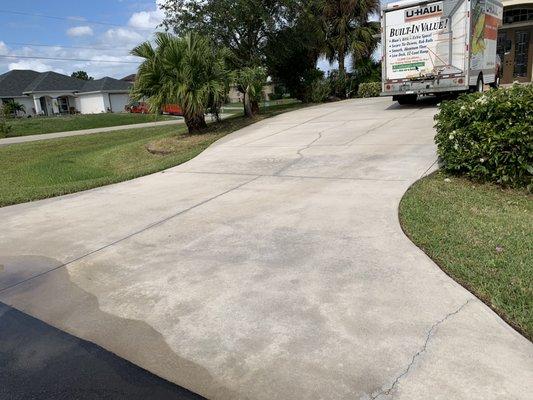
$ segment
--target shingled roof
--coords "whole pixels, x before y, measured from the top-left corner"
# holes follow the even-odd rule
[[[41,75],[39,72],[28,70],[14,70],[1,75],[0,76],[0,97],[11,97],[22,96],[27,86],[29,85]]]
[[[29,85],[25,88],[24,92],[38,92],[63,90],[68,91],[80,91],[83,87],[86,81],[50,71],[43,73]]]
[[[83,92],[106,91],[127,91],[131,88],[132,84],[129,82],[108,77],[103,78],[98,80],[87,81],[81,91]]]
[[[19,97],[29,93],[40,92],[60,91],[84,93],[86,92],[109,91],[129,91],[132,83],[107,77],[97,80],[93,80],[87,81],[50,71],[41,73],[30,70],[13,70],[1,75],[0,76],[0,97]]]

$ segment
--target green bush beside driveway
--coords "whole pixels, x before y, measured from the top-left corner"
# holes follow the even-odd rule
[[[492,90],[488,92],[464,95],[455,101],[446,101],[441,104],[440,111],[435,118],[437,131],[436,140],[439,156],[443,162],[443,168],[450,173],[466,176],[476,180],[499,183],[508,186],[533,188],[533,85],[514,85],[508,89]]]

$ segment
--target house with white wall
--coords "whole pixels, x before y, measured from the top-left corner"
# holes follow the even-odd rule
[[[27,115],[53,115],[79,113],[84,114],[92,114],[108,112],[124,112],[126,105],[130,103],[130,91],[132,83],[108,77],[96,80],[86,81],[51,71],[42,73],[30,70],[12,70],[0,76],[0,99],[3,103],[15,101],[23,105]]]

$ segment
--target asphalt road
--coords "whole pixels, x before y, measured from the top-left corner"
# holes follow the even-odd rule
[[[79,339],[12,308],[0,302],[0,399],[9,400],[74,400],[122,399],[127,400],[200,400],[204,398],[160,378],[145,370],[113,354],[92,343]]]

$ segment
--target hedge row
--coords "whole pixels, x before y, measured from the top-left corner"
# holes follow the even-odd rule
[[[463,95],[456,100],[443,102],[440,106],[440,111],[435,118],[436,122],[438,154],[443,162],[443,169],[452,173],[465,175],[473,179],[498,183],[507,186],[533,188],[533,85],[514,85],[507,89],[492,90],[488,92]]]
[[[366,98],[371,97],[377,97],[379,96],[381,92],[382,86],[381,82],[372,82],[368,83],[361,83],[359,86],[358,93],[358,97]]]

